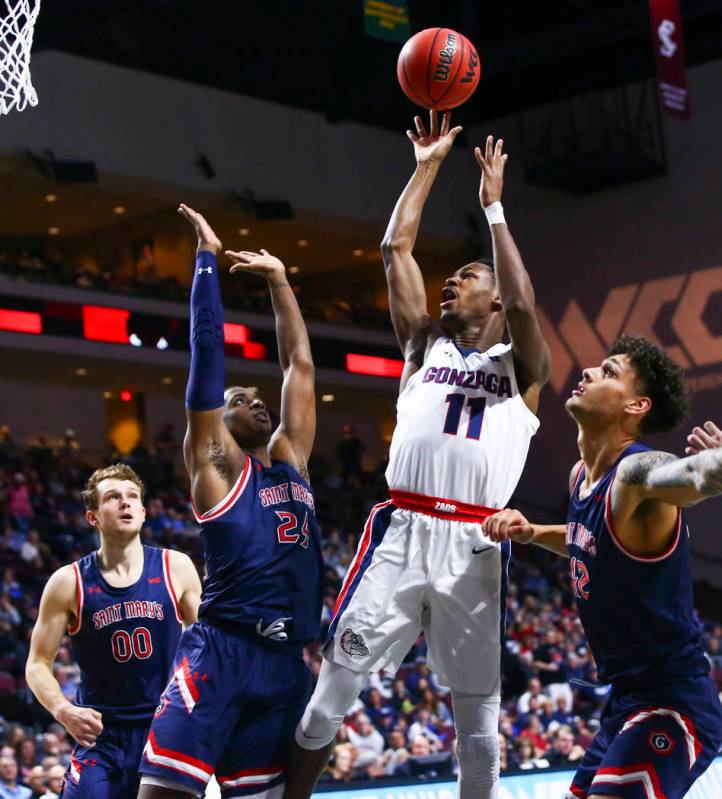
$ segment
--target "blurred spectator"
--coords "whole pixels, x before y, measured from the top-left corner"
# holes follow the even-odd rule
[[[47,771],[47,780],[48,790],[42,799],[57,799],[60,795],[61,792],[65,769],[62,765],[52,765]]]
[[[373,726],[368,715],[364,714],[358,714],[356,721],[357,730],[349,726],[348,733],[350,743],[355,747],[357,754],[355,765],[359,767],[367,766],[381,756],[384,750],[384,738]]]
[[[31,799],[32,791],[28,788],[18,784],[18,767],[14,757],[4,754],[0,758],[0,799]]]
[[[579,746],[575,744],[574,734],[570,726],[563,725],[556,729],[552,736],[551,744],[544,756],[551,766],[566,766],[570,767],[576,764],[584,755],[584,750]]]
[[[321,777],[321,781],[330,780],[343,782],[352,780],[355,756],[353,745],[341,743],[334,746],[329,763]]]
[[[542,729],[541,723],[538,717],[534,715],[528,715],[524,729],[520,732],[520,738],[525,738],[532,742],[536,758],[541,757],[547,748],[547,742]]]
[[[543,696],[541,683],[539,678],[535,677],[529,680],[527,691],[520,696],[517,705],[518,712],[523,715],[529,712],[529,703],[532,698],[538,699]]]
[[[46,794],[47,786],[46,772],[42,765],[32,767],[25,780],[25,783],[32,791],[31,795],[32,799],[39,799]]]
[[[394,775],[396,768],[402,765],[408,757],[409,753],[406,748],[406,737],[404,732],[400,729],[396,728],[389,734],[389,743],[388,748],[384,751],[382,759],[383,770],[385,775],[390,776]]]
[[[533,743],[528,737],[521,737],[516,740],[514,748],[514,761],[515,768],[523,770],[546,768],[549,766],[549,762],[541,758],[537,757]]]

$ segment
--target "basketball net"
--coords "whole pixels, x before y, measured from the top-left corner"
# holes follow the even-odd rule
[[[30,65],[31,49],[35,24],[40,6],[40,0],[0,0],[0,115],[8,114],[13,109],[21,111],[29,104],[35,107],[38,102],[37,95],[31,81]]]

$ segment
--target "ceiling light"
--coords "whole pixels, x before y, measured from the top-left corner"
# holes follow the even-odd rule
[[[55,235],[59,235],[60,231],[61,230],[57,227],[52,227],[48,228],[48,235],[55,236]]]
[[[165,337],[161,336],[158,340],[156,344],[156,348],[159,350],[165,350],[169,347],[169,343]]]
[[[308,246],[308,241],[305,239],[301,239],[297,241],[298,248],[299,247],[303,248]]]
[[[249,235],[250,233],[250,229],[248,228],[241,228],[237,230],[239,235],[244,237]]]
[[[323,402],[332,402],[335,400],[335,396],[332,394],[323,394],[321,398]]]
[[[129,337],[129,343],[135,347],[139,347],[143,346],[143,343],[139,336],[135,333],[132,333]]]
[[[85,376],[87,373],[87,369],[82,367],[75,369],[75,374],[78,376]]]
[[[127,209],[123,206],[115,206],[113,209],[113,213],[116,215],[121,215],[125,213]]]
[[[162,384],[169,385],[173,383],[173,378],[169,376],[166,376],[161,379]]]
[[[358,257],[363,256],[364,253],[363,249],[354,249],[352,253],[354,257]]]
[[[300,267],[296,265],[293,265],[289,267],[288,272],[291,274],[298,274],[300,271]]]
[[[48,193],[50,194],[46,194],[44,198],[46,202],[51,203],[56,202],[58,198],[56,194]]]
[[[112,398],[112,392],[107,390],[103,392],[103,398],[107,400]]]

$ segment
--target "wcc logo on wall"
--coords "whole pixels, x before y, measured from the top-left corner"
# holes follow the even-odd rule
[[[584,307],[599,307],[599,295],[568,299],[560,317],[552,319],[542,306],[537,308],[543,332],[552,351],[553,369],[550,385],[555,393],[566,395],[571,384],[579,380],[582,368],[600,364],[610,346],[621,333],[640,334],[665,347],[671,356],[684,368],[690,388],[695,394],[722,386],[722,266],[616,286],[608,290],[596,315],[592,319]]]

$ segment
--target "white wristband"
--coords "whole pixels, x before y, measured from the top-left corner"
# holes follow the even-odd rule
[[[506,224],[503,207],[500,201],[496,201],[484,209],[485,214],[489,225],[500,224]]]

